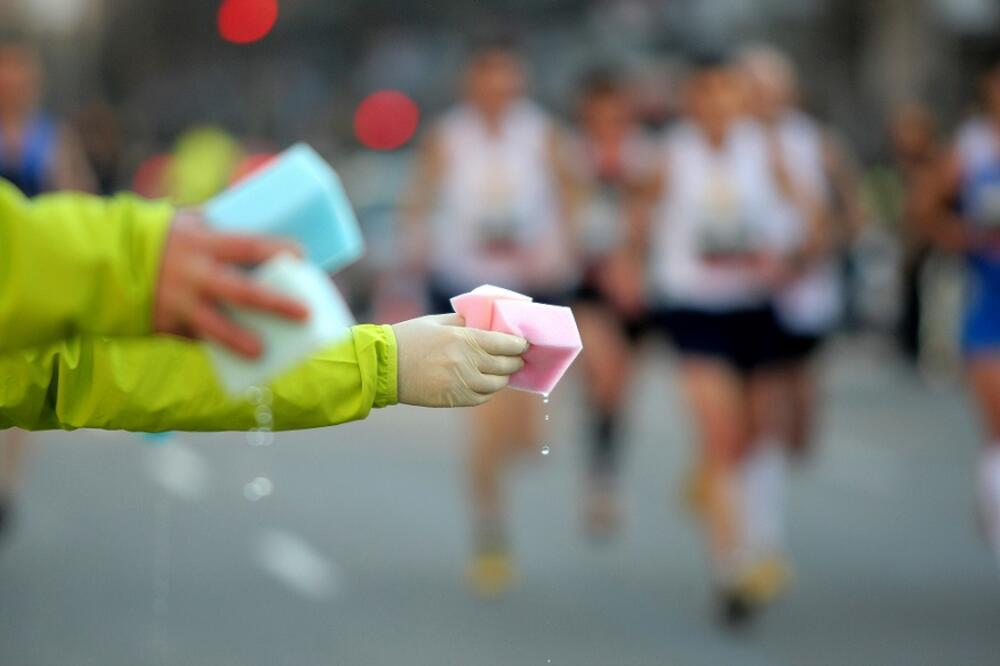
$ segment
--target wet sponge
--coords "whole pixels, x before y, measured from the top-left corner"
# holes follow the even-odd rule
[[[455,312],[464,317],[466,326],[483,330],[491,330],[493,319],[493,303],[498,300],[511,300],[527,302],[532,302],[531,297],[506,289],[489,285],[483,285],[471,291],[452,298],[450,302]]]
[[[485,285],[475,290],[452,299],[453,308],[465,317],[468,326],[518,335],[527,339],[532,346],[524,356],[525,364],[523,369],[511,376],[509,386],[516,389],[548,395],[555,387],[582,349],[582,343],[574,317],[570,308],[531,302],[530,298],[516,292]]]
[[[260,285],[270,290],[297,300],[309,309],[309,318],[303,322],[289,321],[276,316],[255,311],[227,307],[228,313],[237,324],[256,333],[264,344],[263,356],[254,360],[245,359],[214,343],[208,343],[208,349],[222,384],[228,392],[236,393],[255,385],[261,385],[295,366],[311,354],[337,342],[351,338],[350,328],[355,321],[342,297],[328,276],[315,265],[286,254],[275,257],[253,271],[253,279]]]
[[[337,174],[312,148],[304,144],[298,144],[284,152],[267,166],[204,205],[205,217],[212,226],[223,232],[270,235],[293,239],[301,245],[308,260],[333,273],[358,259],[364,251],[364,242],[357,220]]]

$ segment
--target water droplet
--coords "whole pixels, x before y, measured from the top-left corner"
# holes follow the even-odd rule
[[[544,418],[545,418],[545,421],[549,421],[550,419],[550,415],[548,414],[546,414]]]
[[[273,414],[270,407],[265,405],[260,405],[255,410],[255,418],[258,426],[262,427],[271,425],[273,421]]]
[[[262,427],[260,428],[254,428],[247,432],[247,442],[252,446],[268,446],[274,442],[274,434],[269,427]]]
[[[544,445],[541,449],[541,453],[544,457],[545,456],[549,455],[550,451],[551,451],[549,446],[548,445]]]
[[[244,495],[248,501],[257,501],[272,494],[274,487],[272,481],[265,477],[258,477],[247,483],[244,489]]]
[[[548,404],[549,402],[549,398],[546,394],[546,396],[544,396],[543,401],[544,404]]]
[[[245,390],[245,397],[248,402],[255,405],[270,405],[273,397],[271,390],[265,387],[251,386]]]

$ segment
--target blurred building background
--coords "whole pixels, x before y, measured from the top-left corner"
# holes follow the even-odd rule
[[[766,41],[789,51],[807,74],[803,82],[807,107],[842,130],[867,160],[877,159],[884,151],[881,128],[888,107],[913,99],[928,99],[949,125],[967,112],[976,72],[1000,51],[1000,7],[990,0],[881,0],[877,2],[830,0],[500,0],[473,3],[451,0],[423,3],[382,0],[331,2],[283,1],[279,23],[266,39],[250,46],[226,44],[216,33],[216,3],[191,0],[185,2],[86,0],[5,0],[0,6],[2,20],[37,35],[49,62],[51,103],[57,112],[68,113],[96,99],[108,101],[122,110],[131,138],[154,149],[163,147],[191,123],[217,122],[240,135],[285,142],[311,135],[334,151],[351,152],[350,114],[364,94],[380,88],[397,88],[413,96],[428,113],[442,108],[450,98],[467,36],[491,22],[513,27],[522,38],[535,73],[535,92],[554,111],[568,111],[575,76],[594,64],[616,63],[637,71],[666,71],[692,49]]]

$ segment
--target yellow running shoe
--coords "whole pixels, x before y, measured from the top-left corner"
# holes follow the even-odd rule
[[[740,595],[751,603],[757,605],[766,605],[772,603],[785,593],[791,585],[793,580],[792,568],[787,559],[780,555],[773,555],[760,560],[750,567],[741,577],[737,584],[737,588]]]
[[[482,550],[477,553],[470,564],[467,575],[468,583],[474,594],[480,598],[493,599],[503,596],[514,584],[514,569],[512,559],[506,550],[498,549]]]
[[[720,618],[726,627],[735,630],[745,628],[764,608],[778,599],[790,586],[793,578],[792,569],[786,559],[779,555],[774,555],[759,561],[748,569],[732,586],[722,589],[719,599]]]

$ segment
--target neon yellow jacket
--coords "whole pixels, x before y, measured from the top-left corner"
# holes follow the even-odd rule
[[[82,334],[119,336],[144,335],[150,332],[153,300],[163,247],[174,211],[170,205],[125,195],[109,199],[76,193],[56,193],[27,200],[13,185],[0,179],[0,352],[63,340]]]
[[[0,429],[15,426],[30,430],[87,428],[118,429],[147,432],[174,430],[204,431],[245,430],[255,427],[254,407],[245,400],[228,395],[217,382],[211,362],[199,344],[165,336],[129,339],[80,338],[39,348],[0,355]],[[365,418],[371,409],[397,403],[397,354],[395,337],[390,326],[362,325],[352,328],[353,337],[316,355],[272,383],[274,429],[285,430],[327,426]]]
[[[150,336],[153,299],[163,246],[174,211],[171,206],[126,195],[108,199],[73,193],[52,194],[29,200],[8,183],[0,179],[0,428],[16,426],[31,430],[87,427],[155,432],[166,430],[245,430],[255,426],[251,405],[228,396],[216,381],[213,367],[200,345],[172,338]],[[275,429],[295,429],[325,426],[366,417],[370,409],[396,403],[396,341],[390,327],[357,326],[351,339],[326,350],[273,384]]]

